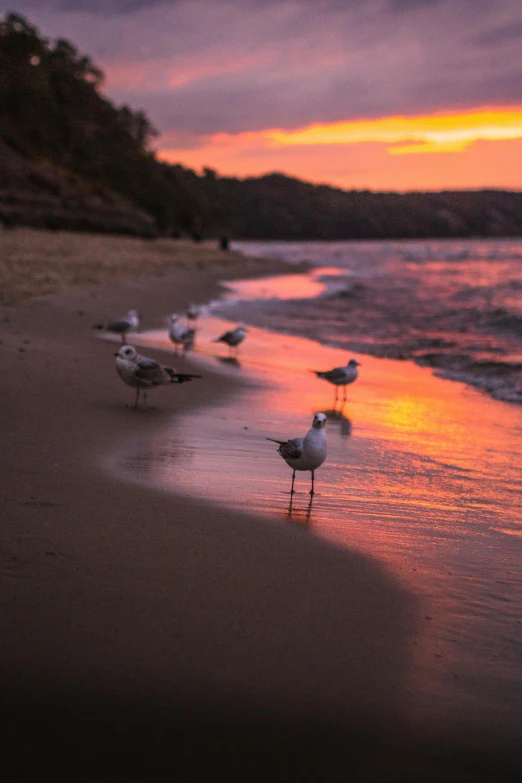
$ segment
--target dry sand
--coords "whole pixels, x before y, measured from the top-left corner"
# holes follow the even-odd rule
[[[179,267],[161,277],[142,277],[77,288],[0,310],[0,350],[5,370],[1,386],[2,444],[2,701],[8,728],[4,738],[21,780],[48,774],[68,780],[119,780],[130,775],[151,781],[168,774],[185,781],[206,770],[236,780],[486,780],[507,780],[510,774],[496,755],[473,757],[420,743],[399,699],[410,667],[406,651],[417,622],[416,602],[374,561],[309,537],[300,529],[215,508],[205,503],[118,481],[99,467],[104,457],[129,438],[140,438],[189,406],[200,406],[229,392],[231,380],[206,372],[202,381],[155,391],[155,408],[139,413],[124,406],[133,393],[118,379],[113,366],[114,345],[97,339],[90,325],[135,306],[145,315],[146,326],[159,326],[167,312],[215,296],[225,267],[216,262],[198,270]],[[258,262],[242,260],[226,266],[227,278],[275,271]],[[189,361],[178,361],[178,368],[192,369]]]

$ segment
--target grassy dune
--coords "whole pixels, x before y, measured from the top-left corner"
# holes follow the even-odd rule
[[[52,293],[73,286],[85,284],[105,283],[131,276],[144,275],[160,276],[180,267],[202,270],[212,267],[236,267],[248,260],[238,252],[220,250],[214,242],[196,243],[192,241],[166,238],[150,240],[133,237],[67,232],[56,232],[27,228],[8,229],[0,229],[0,304],[10,306],[30,297]]]

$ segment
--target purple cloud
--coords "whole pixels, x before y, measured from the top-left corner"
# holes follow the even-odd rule
[[[18,0],[17,8],[49,38],[66,37],[108,74],[106,92],[113,101],[144,109],[155,126],[195,147],[202,136],[223,131],[233,133],[270,127],[295,128],[314,123],[494,105],[522,103],[522,62],[519,56],[522,34],[522,6],[519,0],[460,0],[326,0],[322,3],[310,0],[148,0],[117,0],[109,5],[100,0]]]

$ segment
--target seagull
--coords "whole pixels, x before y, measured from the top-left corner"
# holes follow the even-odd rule
[[[194,344],[195,330],[184,326],[179,321],[179,316],[173,313],[170,317],[169,337],[176,347],[176,352],[177,354],[178,345],[182,345],[183,354],[188,350],[192,348]]]
[[[343,401],[346,401],[346,386],[354,382],[358,376],[358,372],[357,367],[361,365],[357,360],[352,358],[345,366],[335,368],[328,371],[312,371],[319,377],[336,386],[335,395],[335,402],[338,398],[338,387],[343,385],[344,389]]]
[[[119,319],[105,324],[99,324],[95,325],[95,328],[104,330],[119,334],[121,335],[122,345],[126,343],[125,336],[128,331],[137,331],[139,327],[139,315],[137,311],[131,308],[126,315]]]
[[[194,304],[190,304],[186,312],[186,316],[188,320],[194,321],[198,318],[201,313],[201,309],[198,305]]]
[[[185,382],[202,376],[178,373],[168,367],[160,365],[152,359],[138,354],[133,346],[123,345],[115,355],[115,363],[117,371],[124,382],[136,389],[136,398],[134,408],[138,408],[140,390],[142,390],[144,399],[143,408],[146,404],[147,392],[150,388],[162,385]]]
[[[279,444],[278,452],[293,470],[291,490],[290,495],[294,495],[294,483],[296,470],[311,471],[312,484],[310,494],[313,498],[314,492],[314,478],[315,470],[323,464],[327,455],[327,442],[324,430],[327,418],[324,413],[317,413],[313,420],[312,427],[304,438],[296,438],[286,441],[282,441],[271,438],[265,439]]]
[[[222,342],[226,343],[229,347],[229,354],[231,353],[231,349],[237,348],[244,339],[246,335],[246,329],[244,324],[240,323],[234,330],[231,330],[224,333],[218,338],[213,342]]]

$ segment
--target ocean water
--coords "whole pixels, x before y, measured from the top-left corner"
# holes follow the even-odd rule
[[[522,239],[503,240],[404,242],[317,242],[313,243],[255,242],[235,243],[234,247],[248,254],[297,262],[308,261],[314,266],[310,274],[283,279],[259,296],[259,286],[250,283],[234,286],[227,305],[215,309],[231,319],[243,320],[281,332],[309,337],[324,344],[381,357],[412,360],[423,366],[428,366],[444,377],[472,384],[505,401],[522,402]]]

